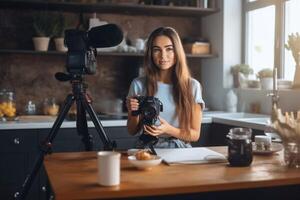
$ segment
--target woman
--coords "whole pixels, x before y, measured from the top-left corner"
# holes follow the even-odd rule
[[[162,27],[153,31],[149,36],[146,48],[144,60],[145,76],[134,79],[131,84],[127,98],[128,118],[127,125],[129,133],[134,135],[143,131],[146,133],[159,138],[158,142],[153,146],[156,148],[180,148],[191,147],[190,142],[197,141],[200,136],[200,132],[202,117],[202,108],[204,104],[202,97],[200,83],[191,77],[186,61],[185,54],[178,34],[173,28],[167,27]],[[131,112],[139,109],[138,100],[134,97],[139,96],[155,96],[163,103],[163,109],[159,117],[160,125],[147,126],[140,123],[142,116],[132,116]]]

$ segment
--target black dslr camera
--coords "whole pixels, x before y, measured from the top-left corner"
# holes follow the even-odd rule
[[[148,126],[155,125],[155,124],[158,118],[160,112],[163,111],[163,107],[162,103],[158,98],[151,96],[139,96],[135,98],[138,100],[139,104],[139,109],[135,111],[132,112],[132,116],[143,115],[142,122],[145,125],[150,125]]]
[[[163,107],[162,103],[158,98],[151,96],[139,96],[135,98],[138,100],[139,104],[139,109],[136,111],[132,111],[132,115],[134,116],[141,115],[142,117],[142,124],[152,126],[150,125],[155,125],[155,124],[158,119],[159,114],[162,110],[163,112]],[[154,136],[147,134],[143,133],[139,138],[139,139],[142,143],[143,146],[150,144],[153,145],[158,141],[158,138]]]

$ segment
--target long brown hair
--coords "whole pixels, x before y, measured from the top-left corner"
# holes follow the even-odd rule
[[[148,38],[145,54],[144,60],[146,79],[147,91],[147,95],[152,96],[157,92],[157,82],[159,78],[159,67],[154,64],[152,56],[152,48],[154,39],[158,36],[167,36],[172,42],[176,59],[176,63],[173,67],[172,75],[171,79],[173,87],[173,98],[176,105],[176,113],[178,117],[180,127],[185,129],[190,130],[190,124],[192,117],[192,111],[195,104],[194,98],[192,94],[191,77],[188,66],[186,61],[186,57],[180,38],[178,34],[173,28],[169,27],[160,27],[153,31]]]

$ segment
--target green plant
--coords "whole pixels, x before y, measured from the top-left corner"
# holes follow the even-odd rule
[[[251,68],[250,67],[248,64],[238,64],[231,67],[231,73],[233,74],[237,74],[239,72],[247,76],[250,74],[253,74],[253,69]]]
[[[35,13],[33,16],[33,26],[35,33],[36,36],[41,37],[51,37],[53,34],[53,20],[52,16],[51,16],[46,12],[38,12],[40,13]]]
[[[59,14],[54,16],[53,23],[53,30],[52,30],[54,38],[55,37],[64,37],[64,32],[67,25],[66,21],[63,15],[61,13]]]
[[[292,54],[297,66],[300,64],[300,35],[297,31],[297,33],[292,33],[292,34],[288,36],[288,42],[289,43],[285,44],[285,48],[292,51]]]
[[[268,78],[273,77],[273,70],[269,68],[266,68],[261,70],[257,73],[257,77],[261,79],[262,78]]]

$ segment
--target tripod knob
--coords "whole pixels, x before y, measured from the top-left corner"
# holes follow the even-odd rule
[[[14,144],[19,145],[20,143],[20,139],[18,138],[14,138],[14,141],[13,139]]]
[[[20,193],[18,192],[17,192],[14,194],[14,198],[17,199]]]

